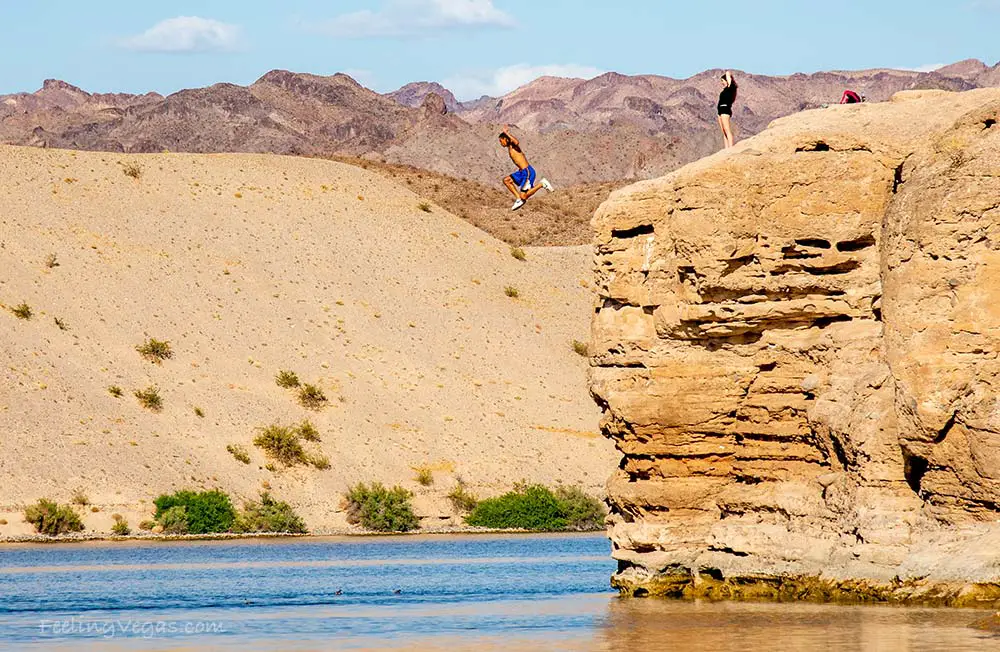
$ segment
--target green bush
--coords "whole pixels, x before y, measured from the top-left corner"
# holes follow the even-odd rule
[[[123,391],[121,387],[112,385],[108,389],[109,394],[116,398],[121,398],[123,395]]]
[[[276,376],[275,381],[278,386],[287,389],[300,387],[300,379],[294,371],[281,370]]]
[[[135,349],[145,358],[151,362],[158,364],[165,360],[173,357],[173,352],[169,342],[156,340],[155,338],[151,338],[146,342]]]
[[[500,529],[522,529],[536,531],[595,530],[603,528],[605,512],[602,502],[588,495],[578,487],[558,487],[555,492],[541,485],[517,486],[514,491],[498,497],[479,502],[465,520],[469,525]]]
[[[302,406],[310,409],[317,410],[325,406],[328,400],[322,389],[314,385],[307,383],[300,388],[299,393],[299,400]]]
[[[182,505],[176,505],[164,511],[159,519],[159,523],[162,527],[165,534],[183,535],[189,533],[186,507]]]
[[[447,496],[453,507],[458,513],[468,513],[474,510],[478,504],[478,499],[471,493],[467,490],[464,483],[460,481]]]
[[[604,504],[596,498],[587,494],[578,486],[571,487],[558,487],[555,492],[556,497],[562,505],[566,514],[567,529],[582,531],[591,531],[603,529],[606,515]]]
[[[38,533],[50,536],[56,536],[67,533],[83,531],[84,527],[78,514],[69,505],[61,505],[46,499],[40,499],[37,503],[26,508],[24,512],[24,517],[27,522],[33,525]]]
[[[556,496],[546,487],[538,485],[517,488],[513,491],[498,497],[481,501],[466,519],[468,525],[500,529],[521,529],[535,531],[552,531],[565,530],[568,524],[566,511]]]
[[[434,484],[433,470],[426,466],[422,466],[415,469],[417,475],[415,479],[421,486],[428,487]]]
[[[274,500],[269,493],[265,492],[260,495],[260,502],[249,501],[245,504],[244,509],[236,518],[232,530],[238,533],[307,533],[304,521],[297,515],[288,503]]]
[[[506,296],[512,298],[516,299],[520,296],[518,289],[512,286],[506,286],[504,291]]]
[[[121,514],[114,514],[113,516],[114,522],[111,529],[113,534],[120,536],[127,536],[131,534],[131,530],[126,519]]]
[[[572,347],[575,353],[583,357],[588,357],[589,353],[589,348],[587,344],[577,340],[572,341]]]
[[[306,420],[299,424],[296,429],[298,434],[304,440],[312,442],[320,442],[321,438],[319,433],[315,426],[310,421]]]
[[[163,402],[159,392],[158,388],[154,386],[150,386],[144,390],[136,390],[134,394],[144,408],[154,412],[158,412],[162,410]]]
[[[243,446],[236,444],[229,444],[226,449],[236,460],[241,462],[244,464],[250,464],[251,460],[249,453]]]
[[[381,532],[406,532],[419,527],[419,521],[413,512],[411,503],[412,493],[398,486],[388,489],[378,482],[370,485],[360,483],[349,489],[347,496],[348,510],[348,521],[353,524],[359,524],[366,529]]]
[[[23,302],[10,310],[18,319],[29,320],[33,317],[34,313],[31,307]]]
[[[185,508],[184,515],[188,532],[192,534],[203,534],[230,531],[236,516],[235,510],[228,495],[218,490],[197,493],[192,491],[179,491],[169,495],[165,494],[158,497],[154,502],[156,509],[156,518],[167,531],[166,513],[177,507]],[[178,518],[175,512],[171,518]]]
[[[272,425],[267,427],[259,429],[259,435],[253,440],[254,445],[264,450],[267,455],[287,466],[294,466],[298,464],[305,464],[309,462],[308,456],[299,439],[298,429],[276,425]]]
[[[526,255],[523,249],[519,247],[512,246],[510,249],[511,256],[519,261],[526,261]]]

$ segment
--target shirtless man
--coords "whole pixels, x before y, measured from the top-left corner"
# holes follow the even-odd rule
[[[527,199],[543,188],[550,192],[555,191],[552,185],[547,179],[542,178],[539,184],[535,186],[536,172],[528,162],[526,156],[520,147],[518,139],[509,133],[509,124],[499,136],[500,144],[507,149],[512,160],[518,168],[516,172],[503,179],[504,184],[517,198],[511,210],[515,211],[523,207]]]

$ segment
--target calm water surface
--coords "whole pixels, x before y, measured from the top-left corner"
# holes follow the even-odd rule
[[[619,599],[607,586],[614,568],[604,536],[499,536],[437,538],[83,545],[0,548],[0,650],[450,650],[527,650],[744,652],[762,650],[852,650],[886,652],[945,652],[953,650],[1000,650],[1000,639],[967,627],[984,614],[975,611],[796,605],[711,604]]]

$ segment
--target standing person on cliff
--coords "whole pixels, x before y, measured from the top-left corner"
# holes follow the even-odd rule
[[[722,89],[720,94],[717,108],[718,112],[718,121],[723,134],[725,149],[733,147],[734,143],[734,135],[731,120],[733,107],[737,96],[738,86],[733,76],[731,71],[727,71],[721,76]]]
[[[516,200],[511,210],[515,211],[521,208],[529,198],[543,188],[550,192],[554,190],[553,186],[547,179],[542,178],[537,186],[535,182],[536,178],[536,171],[528,162],[517,138],[510,134],[510,128],[508,124],[499,136],[501,146],[506,148],[513,162],[517,166],[518,170],[503,179],[503,183],[514,195]]]

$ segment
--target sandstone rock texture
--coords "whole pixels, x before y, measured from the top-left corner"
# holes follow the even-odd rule
[[[625,457],[609,483],[610,531],[620,568],[613,582],[624,594],[748,598],[897,601],[963,605],[1000,601],[1000,124],[1000,90],[962,92],[922,91],[899,93],[890,102],[812,110],[777,121],[762,134],[665,177],[619,190],[595,214],[598,305],[593,322],[591,391],[604,411],[603,430]]]

